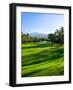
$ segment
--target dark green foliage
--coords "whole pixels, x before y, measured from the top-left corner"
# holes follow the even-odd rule
[[[47,41],[50,41],[52,43],[58,43],[63,44],[64,42],[64,27],[61,26],[59,30],[57,29],[56,28],[56,32],[48,34],[48,38],[44,38],[30,37],[28,32],[27,34],[22,33],[21,35],[22,39],[22,43],[33,42]]]
[[[48,34],[48,38],[50,42],[54,43],[55,35],[51,33],[52,34]]]
[[[44,41],[48,41],[48,38],[40,38],[34,37],[30,37],[28,33],[26,34],[22,33],[21,37],[22,39],[22,43],[33,42],[37,42]]]
[[[64,42],[64,27],[60,27],[59,31],[57,28],[56,31],[56,32],[49,34],[48,33],[48,38],[50,42],[54,43],[58,43],[63,44]]]
[[[24,43],[32,41],[32,38],[28,36],[30,34],[23,34],[23,32],[21,36],[22,40],[22,43]]]

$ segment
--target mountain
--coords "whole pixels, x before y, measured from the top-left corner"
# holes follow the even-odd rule
[[[31,33],[29,33],[29,36],[32,37],[43,38],[48,38],[48,34],[41,33],[35,32]]]

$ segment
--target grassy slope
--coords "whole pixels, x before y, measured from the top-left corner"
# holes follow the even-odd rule
[[[21,72],[22,70],[21,74],[22,72],[22,77],[26,77],[27,76],[29,77],[34,76],[32,77],[37,76],[50,76],[63,75],[64,73],[64,57],[63,53],[64,55],[64,50],[63,45],[58,45],[54,44],[53,46],[53,44],[45,43],[41,44],[36,42],[34,42],[30,43],[22,44],[22,66],[21,70],[22,68]]]

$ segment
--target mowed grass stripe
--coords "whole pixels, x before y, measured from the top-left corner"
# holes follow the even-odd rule
[[[49,75],[53,76],[58,75],[63,75],[64,73],[64,57],[63,59],[64,55],[63,56],[64,52],[63,45],[58,45],[54,44],[56,45],[52,44],[54,45],[48,43],[42,44],[42,47],[41,44],[37,43],[26,43],[28,44],[23,44],[22,47],[22,69],[21,67],[22,71],[21,69],[22,77],[25,77],[30,76],[28,77],[34,76],[32,77],[37,76],[44,76],[48,75],[49,77]]]
[[[31,58],[28,59],[27,57],[22,57],[23,61],[22,62],[22,67],[23,65],[27,65],[30,64],[28,65],[32,64],[36,63],[34,64],[38,63],[48,60],[52,60],[54,58],[55,59],[59,58],[63,56],[64,55],[60,53],[64,51],[60,49],[57,49],[56,52],[57,53],[54,53],[55,51],[55,48],[54,51],[53,51],[49,49],[50,50],[46,49],[48,50],[44,50],[44,51],[37,54],[34,54],[27,56]],[[36,58],[36,56],[37,56],[37,57]],[[26,60],[25,61],[25,59],[26,59]]]
[[[58,69],[61,65],[62,67],[64,63],[63,62],[63,58],[60,58],[58,62],[58,60],[52,61],[46,61],[46,62],[34,65],[31,65],[28,67],[23,68],[24,73],[23,71],[22,75],[25,76],[30,76],[34,73],[38,73],[36,72],[46,69],[46,71],[44,72],[46,76],[47,68],[48,70],[48,75],[49,75],[52,73],[54,75],[54,73],[51,72],[53,72],[56,70],[58,70]],[[41,72],[42,76],[44,75],[42,74]],[[59,71],[57,71],[57,72],[58,72]],[[39,74],[38,75],[39,77]]]

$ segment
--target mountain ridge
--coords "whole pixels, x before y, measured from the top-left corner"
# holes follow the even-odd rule
[[[48,38],[48,34],[36,32],[32,32],[34,33],[29,33],[29,36],[32,37],[43,38]]]

